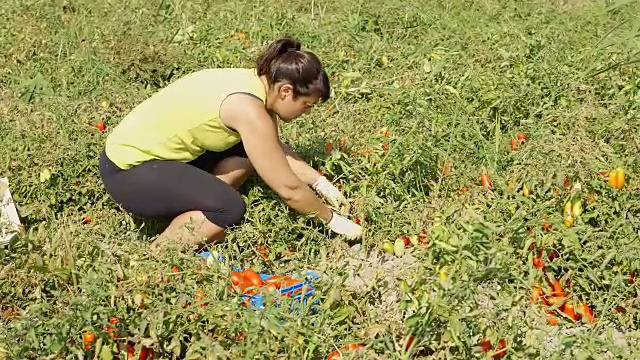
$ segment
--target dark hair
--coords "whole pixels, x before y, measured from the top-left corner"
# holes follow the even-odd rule
[[[294,89],[294,97],[315,94],[319,95],[323,102],[327,101],[330,95],[330,86],[329,79],[318,57],[310,51],[301,50],[301,45],[296,39],[288,37],[283,37],[271,43],[263,53],[257,58],[256,62],[257,72],[259,76],[265,75],[270,87],[278,82],[283,81],[292,85]]]

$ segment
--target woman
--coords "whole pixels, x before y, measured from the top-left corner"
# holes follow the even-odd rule
[[[340,191],[279,140],[277,119],[288,122],[308,112],[319,101],[326,102],[330,93],[329,81],[320,61],[313,53],[301,50],[300,42],[290,38],[283,38],[274,42],[258,57],[255,69],[206,69],[182,77],[156,93],[133,109],[109,135],[100,158],[100,174],[106,190],[114,200],[127,210],[139,216],[149,218],[173,218],[172,222],[151,246],[155,251],[166,240],[195,245],[223,240],[228,227],[240,224],[246,210],[244,202],[237,190],[254,170],[282,199],[286,204],[301,214],[313,214],[327,225],[329,229],[350,239],[356,239],[362,235],[361,227],[330,209],[313,192],[312,187],[336,208],[346,201]],[[192,232],[185,232],[187,223],[193,225]]]

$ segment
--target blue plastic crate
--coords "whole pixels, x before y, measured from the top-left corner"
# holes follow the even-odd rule
[[[281,288],[280,293],[281,296],[290,297],[294,300],[292,306],[293,309],[296,304],[302,304],[303,307],[307,305],[307,299],[315,293],[315,289],[312,285],[313,281],[319,279],[319,276],[314,271],[307,271],[306,274],[308,277],[297,284]],[[260,309],[265,307],[266,305],[264,296],[260,294],[246,294],[241,297],[243,301],[250,299],[249,304],[251,308]],[[273,276],[270,274],[258,273],[263,281]],[[204,251],[197,254],[205,258],[209,257],[211,253]],[[233,268],[230,270],[238,272],[243,271],[243,269],[237,268]],[[220,262],[224,262],[224,258],[220,255],[217,260]],[[280,302],[276,301],[275,306],[280,307]],[[317,300],[313,303],[316,303],[320,300]]]

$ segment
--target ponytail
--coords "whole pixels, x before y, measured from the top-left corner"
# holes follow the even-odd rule
[[[302,51],[300,42],[293,38],[287,37],[283,37],[270,44],[266,49],[256,60],[257,76],[266,76],[269,86],[272,86],[279,82],[283,82],[291,84],[294,89],[294,97],[310,95],[314,94],[319,96],[323,102],[328,100],[330,93],[330,86],[326,72],[323,70],[321,62],[316,55],[309,51]]]

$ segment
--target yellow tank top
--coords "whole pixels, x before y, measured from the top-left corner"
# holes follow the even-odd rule
[[[186,162],[193,160],[206,151],[223,151],[242,141],[240,135],[222,123],[219,116],[219,109],[223,100],[232,93],[243,92],[252,94],[266,102],[265,87],[258,77],[255,69],[236,69],[224,68],[201,70],[187,75],[175,81],[159,91],[133,109],[112,131],[106,139],[105,150],[110,160],[123,169],[128,169],[143,162],[155,159],[172,160]]]

